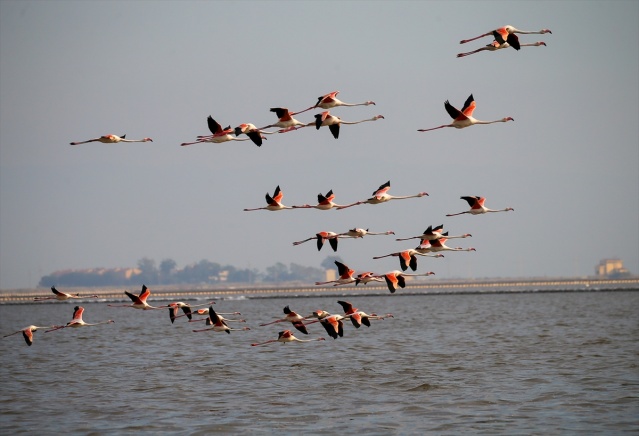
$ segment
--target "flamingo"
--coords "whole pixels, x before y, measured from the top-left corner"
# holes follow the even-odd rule
[[[453,119],[453,123],[427,129],[418,129],[419,132],[425,132],[447,127],[453,127],[459,129],[465,128],[477,124],[491,124],[501,122],[514,121],[513,117],[506,117],[498,120],[490,121],[483,121],[473,118],[472,115],[476,107],[473,95],[471,94],[466,101],[461,111],[450,104],[448,100],[445,101],[445,108],[448,113]]]
[[[296,329],[305,334],[308,334],[308,332],[303,321],[309,317],[304,317],[295,312],[291,310],[288,305],[284,307],[283,311],[285,315],[284,317],[273,321],[268,323],[260,324],[260,326],[265,326],[277,323],[284,322],[291,322]]]
[[[415,272],[417,268],[417,255],[424,256],[439,258],[444,256],[440,254],[436,254],[423,253],[415,249],[409,249],[403,251],[391,253],[386,255],[373,257],[373,259],[379,259],[387,257],[399,257],[400,265],[402,271],[406,271],[409,267]]]
[[[85,323],[82,317],[84,310],[83,306],[76,306],[74,309],[73,316],[72,320],[63,326],[56,326],[49,330],[45,331],[45,333],[58,330],[69,327],[78,328],[78,327],[95,326],[105,324],[110,324],[115,322],[113,320],[109,320],[96,323]]]
[[[445,243],[447,238],[443,237],[435,240],[429,241],[430,245],[430,249],[429,247],[430,252],[451,251],[476,251],[476,249],[471,247],[469,248],[454,247],[456,248],[448,247]]]
[[[259,343],[252,343],[251,346],[258,346],[276,342],[279,342],[285,344],[291,342],[306,342],[321,341],[326,340],[321,337],[314,339],[301,340],[294,336],[290,330],[285,330],[278,333],[278,338]]]
[[[337,301],[337,303],[341,305],[345,313],[344,317],[350,319],[353,325],[358,329],[362,324],[368,327],[371,325],[370,320],[382,320],[386,318],[393,317],[392,313],[381,316],[374,314],[368,314],[354,307],[350,302],[342,301]]]
[[[294,113],[290,113],[287,108],[270,108],[270,111],[275,113],[279,119],[276,123],[257,129],[261,131],[268,128],[275,127],[282,129],[277,132],[282,133],[299,128],[308,126],[306,124],[301,122],[293,118]]]
[[[276,188],[272,197],[268,193],[265,195],[267,206],[259,208],[244,209],[244,211],[266,210],[271,211],[277,211],[285,209],[293,209],[289,206],[284,206],[281,202],[283,195],[279,185]]]
[[[356,286],[360,283],[366,284],[373,281],[383,282],[385,280],[371,272],[364,272],[357,275],[355,280],[355,284]]]
[[[78,145],[93,142],[109,143],[130,142],[153,142],[153,140],[147,137],[139,140],[135,140],[125,139],[126,135],[116,136],[118,135],[109,134],[96,138],[84,141],[76,142],[71,142],[70,145]]]
[[[149,296],[150,296],[151,292],[145,285],[142,285],[142,289],[139,295],[137,296],[127,291],[123,292],[132,300],[132,304],[128,305],[114,305],[108,304],[109,307],[128,307],[136,309],[145,310],[149,310],[164,309],[169,306],[160,307],[156,307],[149,305],[146,301]]]
[[[388,194],[387,192],[390,188],[390,181],[383,184],[373,193],[371,198],[363,201],[359,201],[348,205],[337,207],[338,210],[357,205],[364,204],[378,204],[390,201],[391,200],[395,200],[413,198],[418,198],[430,195],[426,192],[421,192],[417,194],[413,195],[405,196],[393,196]]]
[[[229,319],[224,317],[223,315],[241,315],[241,313],[236,311],[237,312],[227,312],[229,313],[216,312],[217,316],[224,322],[240,322],[244,323],[247,321],[244,319]],[[189,320],[189,322],[208,321],[209,309],[205,308],[206,309],[198,309],[192,312],[192,315],[203,315],[207,317],[202,319],[196,320]],[[211,304],[215,304],[213,301]],[[182,316],[184,315],[179,315]]]
[[[192,145],[199,143],[209,142],[214,143],[221,143],[229,141],[245,141],[250,139],[248,138],[239,138],[230,135],[236,131],[230,127],[230,125],[225,128],[221,128],[223,127],[209,115],[207,121],[209,129],[213,135],[199,136],[197,140],[193,142],[185,142],[179,145],[184,146]]]
[[[353,277],[354,271],[344,264],[336,260],[334,263],[338,267],[339,279],[331,281],[321,282],[316,282],[315,285],[323,285],[331,283],[334,283],[334,286],[343,285],[355,282],[357,280]]]
[[[60,301],[64,301],[70,299],[95,298],[99,298],[98,294],[84,297],[79,294],[80,293],[71,294],[59,291],[53,286],[50,288],[54,295],[46,297],[34,297],[33,301],[41,301],[54,299]]]
[[[452,236],[448,236],[448,232],[442,234],[443,225],[441,225],[434,227],[431,225],[426,229],[422,235],[404,238],[397,238],[396,241],[403,241],[413,239],[427,240],[428,241],[445,237],[449,239],[463,238],[472,237],[472,234],[468,233]]]
[[[318,131],[322,126],[327,126],[335,139],[338,139],[341,125],[352,125],[370,121],[375,121],[379,119],[384,119],[384,116],[380,115],[377,115],[371,118],[352,122],[344,121],[340,118],[336,116],[331,115],[329,111],[325,111],[320,114],[315,115],[316,121],[310,124],[311,126],[313,123]]]
[[[506,25],[483,34],[476,37],[460,41],[460,44],[462,44],[479,39],[483,37],[492,35],[499,44],[508,43],[517,50],[519,50],[518,43],[518,37],[514,34],[538,34],[553,33],[548,29],[542,29],[538,31],[530,31],[520,30],[510,25]]]
[[[367,101],[360,103],[347,103],[343,102],[336,98],[340,91],[335,91],[319,97],[317,102],[315,105],[296,113],[297,114],[301,113],[317,108],[325,109],[329,109],[340,106],[352,107],[353,106],[362,106],[375,105],[375,102],[371,101]]]
[[[384,278],[391,293],[395,293],[398,288],[404,288],[406,284],[405,277],[408,276],[425,276],[434,275],[435,273],[431,271],[426,273],[414,274],[404,273],[398,270],[394,270],[387,273],[383,275]]]
[[[329,231],[323,231],[316,233],[315,237],[310,237],[304,240],[293,242],[293,245],[299,245],[303,243],[307,242],[311,240],[317,240],[317,248],[319,252],[321,250],[325,241],[329,241],[329,243],[334,252],[337,251],[338,243],[338,239],[339,235],[337,233]]]
[[[175,319],[181,316],[186,316],[190,321],[192,318],[192,313],[191,309],[194,308],[203,306],[208,305],[215,304],[215,302],[204,303],[200,305],[196,305],[194,306],[187,303],[182,302],[178,301],[179,302],[173,302],[168,304],[171,323],[174,323]],[[181,309],[183,311],[184,315],[178,315],[178,311]]]
[[[395,235],[395,231],[375,232],[369,232],[369,229],[357,228],[353,228],[344,233],[338,235],[342,237],[353,238],[362,238],[367,235],[373,236],[378,235]]]
[[[301,205],[295,205],[291,208],[313,208],[321,210],[329,210],[333,208],[340,208],[345,206],[339,205],[333,202],[335,195],[332,190],[329,190],[326,195],[321,194],[321,193],[317,195],[318,203],[317,205],[311,205],[307,204]]]
[[[492,43],[485,46],[476,50],[464,53],[459,53],[456,57],[460,58],[474,54],[483,51],[495,51],[506,48],[511,47],[511,46],[507,41],[501,44],[497,41],[493,41]],[[546,46],[546,42],[538,41],[540,42],[531,43],[519,44],[520,47],[541,46]]]
[[[491,212],[501,212],[514,211],[513,207],[507,207],[503,209],[493,210],[495,209],[490,209],[484,206],[486,198],[479,196],[463,196],[459,198],[469,203],[470,209],[466,211],[456,213],[446,214],[447,217],[465,214],[478,215]]]
[[[337,314],[333,315],[323,310],[320,310],[313,313],[317,320],[306,323],[309,324],[320,322],[330,337],[336,340],[338,336],[343,338],[343,321],[345,317]]]
[[[211,325],[214,326],[206,329],[193,330],[193,332],[200,332],[212,330],[216,332],[225,332],[229,334],[232,331],[245,331],[251,329],[248,327],[244,327],[240,329],[230,328],[222,318],[218,316],[211,306],[209,309],[209,315],[207,319],[207,325]]]
[[[254,142],[258,147],[262,145],[264,139],[268,139],[263,135],[268,134],[273,134],[278,132],[273,132],[260,130],[256,128],[256,126],[250,123],[243,123],[233,129],[236,136],[238,136],[242,134],[246,134],[250,140]]]
[[[34,338],[34,332],[40,329],[55,328],[60,326],[41,326],[31,325],[22,329],[10,334],[5,335],[2,337],[8,337],[20,333],[22,333],[24,339],[27,345],[30,346],[32,345]]]

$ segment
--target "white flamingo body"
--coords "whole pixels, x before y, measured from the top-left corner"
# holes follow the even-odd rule
[[[491,43],[483,47],[476,50],[464,53],[459,53],[456,57],[460,58],[474,54],[483,51],[489,51],[493,52],[502,49],[512,47],[508,42],[500,43],[496,40]],[[530,47],[532,46],[537,47],[542,46],[546,46],[546,42],[539,41],[538,42],[532,43],[518,44],[522,47]]]
[[[287,209],[292,209],[292,206],[286,206],[282,204],[283,194],[281,190],[279,184],[275,190],[273,196],[271,196],[267,193],[265,197],[267,204],[267,206],[259,208],[244,209],[244,211],[266,210],[271,211],[277,211]]]
[[[488,213],[503,212],[514,211],[513,207],[507,207],[503,209],[497,209],[497,210],[488,208],[484,205],[486,198],[479,196],[463,196],[459,198],[465,200],[469,204],[470,208],[469,210],[457,213],[447,214],[448,217],[453,216],[465,214],[478,215]]]
[[[418,129],[418,131],[423,132],[435,130],[448,127],[452,127],[460,129],[472,126],[478,124],[491,124],[501,122],[514,121],[513,117],[505,117],[499,120],[487,121],[478,120],[472,117],[472,115],[476,107],[473,95],[471,94],[467,99],[461,111],[450,104],[447,99],[444,104],[446,110],[453,120],[451,124],[442,125],[437,127],[425,129]]]
[[[326,340],[321,337],[314,339],[308,339],[304,340],[296,338],[290,330],[285,330],[278,333],[278,338],[259,343],[252,343],[251,346],[258,346],[267,344],[277,342],[284,344],[292,342],[308,342],[321,341]]]
[[[125,139],[125,135],[118,136],[116,135],[110,134],[108,135],[104,135],[100,137],[84,141],[76,142],[71,142],[70,145],[78,145],[93,142],[98,142],[108,144],[123,142],[131,143],[136,142],[153,142],[152,138],[144,138],[139,140],[135,140]]]

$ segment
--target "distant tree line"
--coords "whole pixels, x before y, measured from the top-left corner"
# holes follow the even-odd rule
[[[310,267],[292,263],[288,266],[279,262],[267,268],[265,272],[254,269],[242,269],[205,260],[186,266],[180,269],[174,259],[163,259],[157,267],[153,259],[143,258],[138,261],[136,268],[96,268],[81,270],[62,270],[41,277],[39,287],[61,286],[78,287],[123,286],[131,285],[136,286],[142,283],[149,285],[242,283],[272,283],[292,281],[319,281],[324,280],[326,269],[335,269],[334,261],[341,259],[336,256],[328,256],[321,264],[321,268]]]

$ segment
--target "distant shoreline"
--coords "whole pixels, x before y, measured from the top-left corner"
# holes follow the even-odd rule
[[[406,283],[406,288],[397,290],[396,294],[425,295],[518,293],[554,292],[630,291],[639,289],[639,275],[626,278],[613,279],[601,278],[549,278],[503,279],[434,280],[430,279],[412,280]],[[190,285],[150,286],[152,293],[151,300],[197,299],[272,298],[285,296],[306,297],[321,295],[352,295],[356,296],[390,294],[387,287],[381,284],[334,286],[317,286],[295,283],[283,283],[278,285],[266,286],[237,285],[233,286]],[[81,288],[59,288],[63,291],[83,295],[98,295],[100,300],[129,301],[123,291],[128,290],[137,294],[137,289],[122,287]],[[0,290],[0,304],[25,304],[32,303],[34,297],[52,296],[50,289],[37,289]],[[70,301],[96,301],[95,299],[87,298]]]

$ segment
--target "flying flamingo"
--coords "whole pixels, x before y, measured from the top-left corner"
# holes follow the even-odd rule
[[[487,208],[484,205],[486,198],[478,196],[463,196],[459,198],[464,200],[469,203],[470,208],[469,210],[457,213],[447,214],[447,217],[465,214],[478,215],[491,212],[501,212],[514,211],[513,207],[507,207],[503,209],[496,210]]]
[[[85,309],[81,306],[75,306],[73,314],[73,319],[64,326],[56,326],[50,330],[45,331],[45,333],[58,330],[69,327],[78,328],[78,327],[95,326],[105,324],[110,324],[115,322],[113,320],[109,320],[96,323],[88,323],[84,322],[82,316]]]
[[[153,142],[152,138],[145,138],[138,140],[133,140],[125,139],[125,135],[118,136],[116,135],[111,134],[105,135],[100,137],[84,141],[76,142],[71,142],[70,145],[78,145],[93,142],[109,143],[130,142]]]
[[[448,236],[448,232],[442,234],[443,224],[433,228],[432,224],[426,229],[422,235],[404,238],[397,238],[396,241],[403,241],[413,239],[417,239],[430,241],[444,237],[448,239],[452,239],[472,237],[472,234],[467,233],[459,235],[452,236]]]
[[[367,235],[373,236],[378,235],[395,235],[394,231],[378,232],[369,232],[369,229],[357,228],[353,228],[344,233],[339,234],[339,236],[349,238],[362,238]]]
[[[328,231],[320,231],[313,237],[308,238],[304,240],[293,242],[293,245],[299,245],[308,241],[313,240],[317,240],[317,247],[318,251],[320,251],[325,241],[328,241],[333,250],[333,251],[337,251],[338,243],[338,239],[339,235],[337,233]]]
[[[364,272],[357,275],[355,280],[355,284],[356,286],[360,283],[366,284],[373,281],[383,282],[385,280],[379,276],[376,276],[374,273],[370,272]]]
[[[471,247],[470,248],[454,247],[456,248],[448,247],[445,243],[447,238],[443,237],[435,240],[429,241],[430,245],[430,252],[451,251],[476,251],[476,249]]]
[[[305,112],[314,109],[318,108],[325,109],[329,109],[340,106],[352,107],[353,106],[362,106],[375,105],[375,102],[372,101],[368,101],[360,103],[347,103],[343,102],[336,98],[340,91],[335,91],[319,97],[315,105],[296,113],[297,114]]]
[[[334,263],[338,267],[339,279],[331,281],[321,282],[316,282],[315,285],[322,285],[332,283],[334,283],[334,286],[349,284],[354,282],[357,280],[353,277],[354,271],[344,264],[336,260]]]
[[[425,132],[447,127],[453,127],[459,129],[465,128],[477,124],[491,124],[501,122],[514,121],[513,117],[506,117],[498,120],[490,121],[483,121],[473,118],[472,115],[476,107],[473,95],[471,94],[466,101],[461,111],[450,104],[448,100],[445,101],[445,108],[448,113],[453,119],[453,123],[427,129],[417,129],[421,132]]]
[[[370,320],[382,320],[386,318],[391,318],[394,316],[392,314],[388,314],[381,316],[374,314],[368,314],[354,307],[350,302],[342,301],[337,301],[337,303],[341,305],[345,313],[344,317],[350,319],[353,325],[358,329],[362,324],[368,327],[371,325]]]
[[[268,193],[265,195],[267,206],[259,208],[244,209],[244,211],[266,210],[271,211],[277,211],[285,209],[293,209],[289,206],[284,206],[281,202],[283,197],[283,193],[278,185],[276,188],[272,197]]]
[[[436,254],[422,253],[415,249],[409,249],[403,251],[391,253],[386,255],[373,257],[373,259],[379,259],[387,257],[399,257],[400,265],[402,271],[406,271],[409,267],[415,272],[417,268],[417,255],[424,256],[439,258],[444,256],[440,254]]]
[[[209,129],[213,135],[199,136],[197,140],[193,142],[185,142],[179,145],[184,146],[208,142],[215,143],[221,143],[229,141],[245,141],[250,139],[248,138],[240,138],[230,135],[235,133],[235,130],[230,127],[230,125],[224,128],[209,115],[207,121]]]
[[[373,193],[371,198],[363,201],[359,201],[348,205],[337,207],[337,209],[342,209],[353,206],[363,204],[378,204],[390,201],[391,200],[395,200],[413,198],[417,198],[430,195],[426,192],[421,192],[417,194],[408,196],[393,196],[387,193],[390,188],[390,181],[383,184]]]
[[[190,321],[192,318],[192,311],[191,309],[207,305],[215,304],[215,302],[204,303],[200,305],[192,305],[179,301],[177,302],[173,302],[168,304],[171,323],[174,323],[175,319],[182,316],[186,316]],[[178,311],[181,309],[183,311],[183,315],[178,315]]]
[[[308,334],[308,332],[303,321],[309,317],[304,317],[295,312],[291,310],[288,305],[284,307],[283,311],[285,315],[284,317],[273,321],[268,323],[260,324],[260,326],[264,326],[271,325],[276,323],[285,322],[291,322],[296,329],[305,334]]]
[[[313,208],[321,210],[329,210],[333,208],[340,208],[345,206],[339,205],[333,202],[335,195],[332,190],[329,190],[326,195],[321,194],[321,193],[317,195],[318,203],[317,205],[311,205],[307,204],[301,205],[295,205],[291,208]]]
[[[460,44],[462,44],[479,39],[483,37],[492,35],[499,44],[503,44],[507,42],[517,50],[519,50],[517,34],[538,34],[553,33],[548,29],[542,29],[538,31],[530,31],[520,30],[510,25],[506,25],[483,34],[476,37],[460,41]]]
[[[313,123],[318,131],[322,126],[327,126],[335,139],[338,139],[341,125],[352,125],[370,121],[375,121],[379,119],[384,119],[384,116],[380,115],[377,115],[371,118],[352,122],[344,121],[340,118],[336,116],[331,115],[329,111],[325,111],[325,112],[315,115],[316,121],[310,124],[311,126]]]
[[[34,332],[39,329],[56,328],[60,326],[39,326],[31,325],[13,333],[2,336],[7,337],[20,333],[22,333],[24,339],[27,345],[30,346],[32,345],[34,338]]]
[[[408,276],[425,276],[434,275],[434,272],[430,272],[418,274],[414,274],[404,273],[398,270],[394,270],[383,275],[384,278],[391,293],[395,293],[398,288],[404,288],[406,284],[405,277]]]
[[[143,310],[148,310],[165,309],[169,306],[160,307],[156,307],[149,305],[146,301],[149,296],[150,296],[151,292],[144,284],[140,293],[138,296],[137,296],[127,291],[123,292],[132,300],[132,304],[128,305],[114,305],[108,304],[109,307],[128,307]]]
[[[285,330],[278,333],[278,338],[259,343],[252,343],[251,346],[258,346],[276,342],[279,342],[285,344],[289,342],[305,342],[322,341],[326,339],[320,337],[315,339],[311,339],[303,340],[296,338],[290,330]]]
[[[250,123],[243,123],[236,127],[235,126],[234,132],[236,136],[240,136],[242,134],[246,134],[258,147],[262,145],[264,139],[268,139],[263,135],[268,134],[273,134],[278,132],[273,132],[260,130],[256,128],[256,126]]]
[[[320,322],[330,337],[336,340],[338,336],[343,338],[343,321],[345,317],[341,315],[334,315],[322,310],[313,312],[317,320],[307,323],[307,325],[313,323]]]
[[[206,329],[193,330],[193,332],[200,332],[212,330],[216,332],[225,332],[229,334],[232,331],[243,331],[250,330],[249,326],[238,329],[230,328],[222,318],[218,316],[211,306],[209,309],[209,316],[207,319],[207,325],[211,325],[214,326]]]
[[[228,313],[216,312],[216,315],[224,322],[240,322],[244,323],[247,321],[244,319],[229,319],[224,317],[223,315],[241,315],[241,312],[229,312]],[[189,322],[207,321],[208,323],[209,307],[204,309],[198,309],[192,312],[192,315],[203,315],[207,317],[196,320],[189,320]],[[211,304],[215,304],[213,301]],[[184,315],[179,315],[182,316]]]
[[[456,57],[460,58],[474,54],[483,51],[496,51],[502,49],[507,48],[511,46],[507,41],[501,44],[497,41],[493,41],[492,43],[485,46],[476,50],[464,53],[459,53]],[[538,41],[540,42],[531,43],[519,44],[520,47],[525,47],[536,46],[534,47],[542,46],[546,46],[546,42]]]
[[[84,296],[86,297],[80,296],[80,293],[71,294],[59,291],[53,286],[50,288],[54,295],[46,297],[34,297],[34,301],[41,301],[54,299],[60,301],[64,301],[70,299],[96,298],[99,298],[98,295]]]
[[[273,127],[277,127],[281,129],[277,133],[282,133],[299,128],[308,126],[306,124],[301,122],[293,118],[294,113],[290,113],[287,108],[270,108],[270,111],[275,113],[278,118],[278,122],[269,125],[258,129],[258,130],[262,130]]]

